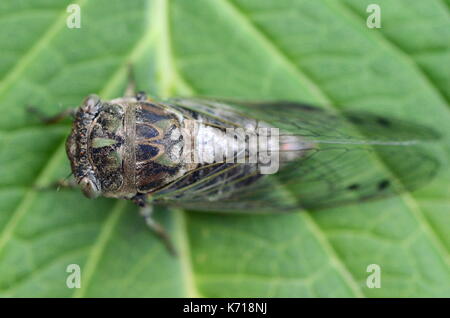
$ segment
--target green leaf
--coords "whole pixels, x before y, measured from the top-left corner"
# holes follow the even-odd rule
[[[0,4],[0,148],[0,296],[119,297],[135,296],[278,297],[410,297],[450,297],[450,272],[449,268],[450,228],[450,125],[450,37],[449,0],[380,0],[382,29],[369,29],[366,25],[368,0],[193,0],[77,1],[81,9],[81,28],[68,29],[66,7],[74,0],[3,0]],[[172,258],[145,225],[134,206],[128,202],[107,199],[87,200],[77,190],[37,191],[35,187],[45,185],[70,173],[64,150],[64,140],[70,129],[68,123],[44,127],[24,109],[31,104],[49,114],[78,105],[85,96],[94,92],[105,98],[120,97],[126,85],[127,66],[130,62],[136,68],[139,88],[154,96],[203,95],[257,99],[291,99],[341,109],[364,109],[413,120],[436,128],[444,137],[441,143],[428,149],[443,163],[440,172],[433,182],[417,192],[367,204],[287,215],[231,216],[170,210],[160,210],[156,216],[171,232],[180,255]],[[81,289],[69,289],[66,284],[69,264],[78,264],[81,269]],[[381,288],[369,288],[366,283],[370,263],[381,267]]]

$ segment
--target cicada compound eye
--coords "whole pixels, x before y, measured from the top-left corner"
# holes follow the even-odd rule
[[[81,189],[85,196],[89,198],[94,198],[98,197],[101,193],[100,189],[97,185],[95,181],[86,176],[87,177],[83,177],[79,182],[79,185]]]
[[[85,109],[83,110],[89,113],[94,113],[96,110],[101,100],[100,101],[100,97],[94,94],[92,94],[85,98],[84,102],[83,100],[83,104],[82,108]]]

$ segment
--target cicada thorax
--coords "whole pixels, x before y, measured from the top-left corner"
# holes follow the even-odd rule
[[[159,188],[171,182],[185,173],[188,168],[182,158],[184,142],[181,130],[181,120],[178,115],[161,105],[147,102],[136,103],[135,114],[135,139],[134,143],[135,159],[135,179],[137,191],[141,193],[149,192]]]

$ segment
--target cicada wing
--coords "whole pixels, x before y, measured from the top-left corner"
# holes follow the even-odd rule
[[[347,112],[340,115],[312,106],[295,103],[280,102],[276,103],[249,103],[203,99],[175,99],[172,103],[227,121],[235,125],[239,116],[247,117],[244,122],[264,122],[278,128],[287,134],[299,137],[309,143],[308,150],[298,159],[290,163],[274,175],[259,175],[254,165],[240,164],[228,164],[216,165],[212,172],[202,173],[203,177],[196,177],[187,182],[185,187],[177,187],[176,191],[169,189],[155,195],[156,203],[173,205],[188,209],[212,211],[226,211],[256,213],[261,212],[284,212],[299,209],[309,209],[313,210],[376,199],[398,194],[404,191],[412,191],[429,181],[440,167],[436,159],[422,150],[418,142],[438,138],[438,134],[426,127],[399,120],[362,112]]]
[[[191,173],[178,180],[171,186],[152,194],[154,203],[162,205],[176,206],[187,209],[223,212],[247,212],[251,213],[266,212],[272,212],[276,209],[291,210],[298,207],[297,201],[291,200],[283,200],[285,188],[280,187],[278,194],[275,190],[276,184],[272,184],[264,175],[260,174],[258,168],[252,164],[225,164],[215,165],[212,173],[206,171],[210,168],[201,168],[196,170],[204,177],[198,178]],[[265,187],[268,180],[271,187]],[[266,204],[270,201],[270,205]]]
[[[302,208],[315,210],[378,199],[413,191],[430,181],[436,173],[439,166],[438,161],[433,157],[426,154],[418,147],[414,146],[402,148],[396,147],[384,147],[377,146],[370,148],[366,147],[332,148],[320,149],[280,172],[277,177],[280,181],[297,200]]]
[[[221,117],[229,113],[228,117],[244,116],[253,120],[265,122],[287,133],[301,137],[305,140],[319,143],[342,144],[354,143],[388,145],[407,145],[418,142],[437,139],[441,136],[433,129],[422,125],[373,113],[361,111],[343,111],[338,113],[315,106],[294,102],[279,101],[269,102],[248,102],[219,99],[197,98],[183,99],[185,98],[173,99],[179,105],[203,112],[208,115],[220,114]]]
[[[199,180],[194,186],[184,189],[177,193],[167,193],[159,203],[173,205],[187,209],[224,212],[264,213],[271,212],[280,213],[301,209],[314,210],[379,199],[415,190],[433,178],[439,166],[437,161],[416,147],[401,149],[394,147],[383,147],[377,150],[378,160],[373,160],[374,149],[366,147],[338,148],[329,148],[311,151],[308,155],[288,165],[274,175],[260,175],[254,174],[236,173],[241,165],[238,164],[217,178],[211,177]],[[387,170],[381,162],[392,168]],[[221,198],[217,197],[218,193],[222,194]]]

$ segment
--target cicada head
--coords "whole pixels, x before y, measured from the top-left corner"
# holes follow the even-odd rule
[[[124,119],[125,113],[124,106],[117,103],[105,102],[101,101],[99,97],[95,95],[90,95],[84,101],[77,111],[71,133],[66,142],[66,151],[70,161],[72,170],[77,182],[86,196],[90,198],[94,198],[101,195],[106,196],[110,196],[114,193],[122,186],[123,180],[122,155],[124,151],[124,145],[125,141],[124,134]]]

